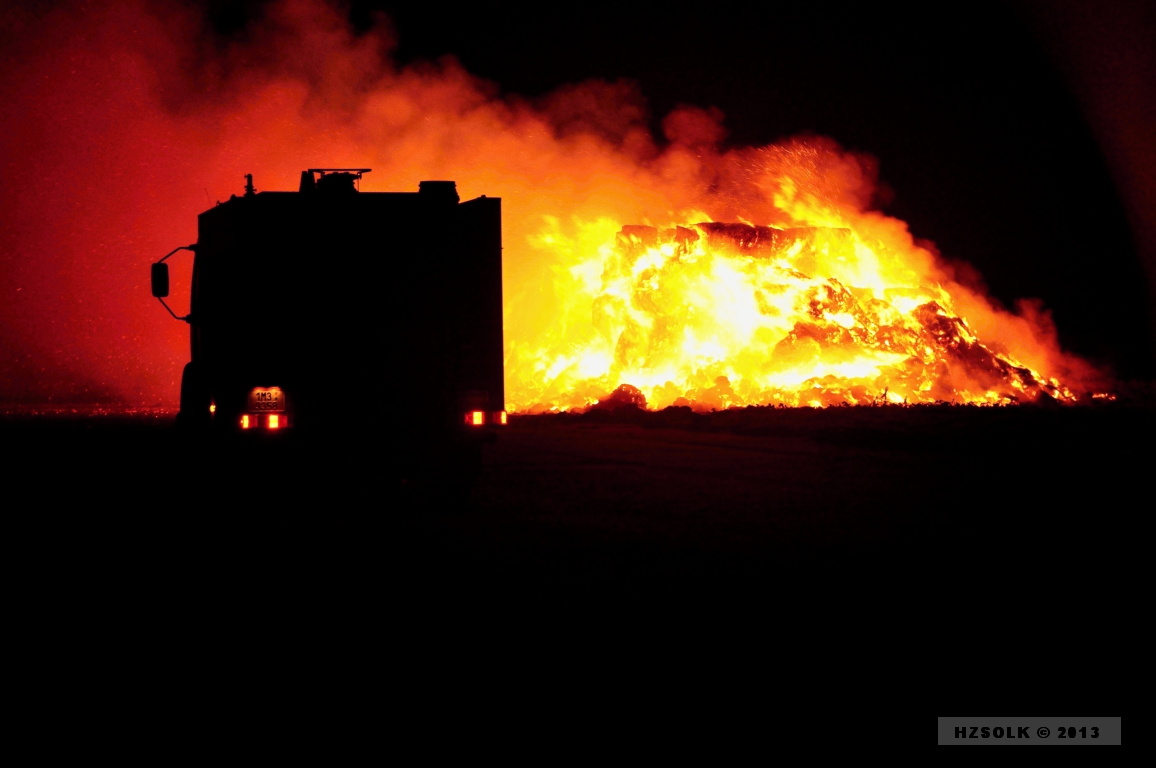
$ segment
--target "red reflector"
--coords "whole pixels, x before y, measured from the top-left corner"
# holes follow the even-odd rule
[[[251,427],[250,420],[250,416],[246,414],[241,417],[241,429],[247,429]]]
[[[280,418],[278,414],[269,414],[268,419],[268,428],[272,430],[279,429],[281,425],[280,422]]]
[[[467,424],[474,426],[484,425],[485,421],[485,414],[481,411],[473,411],[467,414]]]
[[[507,424],[507,414],[504,410],[498,413],[498,422],[503,425]]]

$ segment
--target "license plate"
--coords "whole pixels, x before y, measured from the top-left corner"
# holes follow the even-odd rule
[[[253,412],[284,412],[284,396],[280,387],[264,387],[251,390],[248,400],[248,411]]]

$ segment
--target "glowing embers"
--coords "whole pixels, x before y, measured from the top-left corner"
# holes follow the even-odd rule
[[[465,415],[465,425],[473,427],[480,427],[489,425],[494,426],[507,425],[507,411],[489,412],[478,410],[468,411]]]
[[[933,266],[931,255],[877,227],[861,232],[846,226],[798,226],[786,228],[710,221],[684,226],[625,225],[612,234],[607,225],[589,242],[576,240],[562,249],[574,259],[569,269],[557,271],[555,294],[566,299],[559,334],[543,337],[544,345],[513,349],[508,390],[512,411],[583,410],[603,401],[620,386],[629,385],[640,393],[641,407],[657,410],[683,404],[702,411],[752,405],[821,406],[890,403],[1018,403],[1048,398],[1068,402],[1074,396],[1055,379],[1036,370],[1011,351],[1019,340],[984,314],[983,304]],[[961,307],[985,322],[974,327],[964,318]],[[975,327],[994,339],[985,345]],[[1033,361],[1047,360],[1036,350]]]

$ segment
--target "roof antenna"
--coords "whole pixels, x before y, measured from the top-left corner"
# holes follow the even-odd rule
[[[255,189],[253,183],[253,174],[245,174],[246,183],[245,188],[245,197],[251,197],[255,195]]]

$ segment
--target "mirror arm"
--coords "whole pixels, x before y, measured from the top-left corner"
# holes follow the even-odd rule
[[[165,301],[163,296],[156,296],[156,297],[173,318],[192,324],[192,315],[178,316],[169,306]],[[161,264],[177,252],[183,250],[188,250],[194,252],[198,249],[195,243],[187,246],[179,246],[171,251],[155,263],[154,266]],[[167,278],[165,293],[167,296]]]

